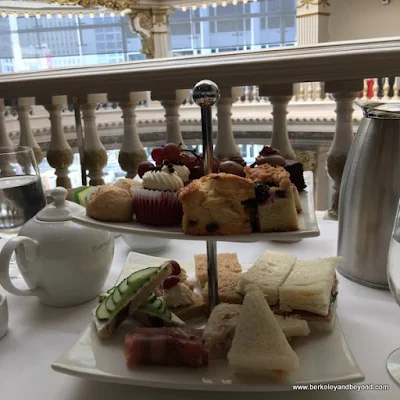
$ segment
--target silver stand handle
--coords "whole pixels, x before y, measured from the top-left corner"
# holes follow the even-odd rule
[[[218,87],[214,82],[207,80],[203,80],[198,82],[193,89],[193,100],[201,109],[202,138],[203,146],[203,152],[205,160],[205,174],[213,173],[213,148],[212,125],[212,106],[216,104],[220,96],[220,92]],[[209,314],[212,310],[218,303],[218,276],[217,253],[217,242],[214,240],[207,240],[207,254],[208,276],[208,286]]]

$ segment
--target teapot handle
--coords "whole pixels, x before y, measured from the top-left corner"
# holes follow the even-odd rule
[[[33,296],[37,295],[37,288],[23,290],[19,289],[12,284],[9,274],[9,266],[12,255],[15,250],[18,246],[22,244],[25,249],[25,255],[27,260],[31,261],[35,260],[37,250],[39,245],[38,242],[30,238],[23,236],[17,236],[7,241],[7,242],[1,250],[0,255],[0,283],[3,287],[7,291],[12,294],[22,296]]]

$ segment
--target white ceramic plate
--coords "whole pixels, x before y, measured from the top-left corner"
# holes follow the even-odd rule
[[[307,189],[300,193],[300,196],[303,212],[298,215],[300,228],[298,231],[286,232],[254,233],[247,235],[217,236],[197,236],[185,235],[180,227],[159,227],[141,224],[135,221],[122,223],[115,223],[99,221],[92,218],[86,215],[72,217],[72,220],[80,224],[94,228],[123,233],[139,234],[142,236],[156,236],[162,238],[192,240],[206,240],[251,242],[273,240],[297,241],[304,238],[315,237],[320,235],[314,208],[314,192],[313,173],[310,171],[305,171],[304,177]]]
[[[298,371],[292,374],[286,384],[277,384],[261,378],[245,378],[233,375],[226,360],[211,361],[209,366],[197,369],[150,366],[142,366],[133,371],[127,368],[123,353],[124,336],[133,327],[128,323],[122,325],[113,338],[107,342],[99,339],[92,324],[87,327],[75,345],[62,355],[52,366],[55,371],[79,377],[123,384],[151,387],[193,390],[261,392],[290,390],[293,384],[352,383],[362,381],[365,377],[355,361],[347,344],[338,320],[333,332],[329,334],[314,335],[306,338],[296,338],[292,344],[300,360],[300,367]],[[159,265],[163,260],[159,258],[147,256],[137,253],[130,254],[118,282],[135,270],[150,266]],[[194,275],[194,266],[190,263],[181,263],[190,277]]]

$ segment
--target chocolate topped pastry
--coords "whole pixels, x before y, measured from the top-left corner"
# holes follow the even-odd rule
[[[279,150],[273,148],[269,146],[264,146],[264,147],[256,158],[256,164],[258,165],[262,165],[267,163],[273,166],[282,166],[285,164],[285,160],[280,154]]]
[[[234,161],[227,160],[220,163],[219,168],[219,172],[222,172],[231,174],[243,177],[245,177],[244,167],[240,164],[238,162]]]
[[[297,161],[291,160],[286,160],[284,167],[286,170],[290,175],[290,179],[291,181],[296,187],[299,192],[305,189],[306,187],[303,174],[303,167],[301,163]]]
[[[246,166],[246,161],[240,156],[232,156],[230,157],[224,157],[221,159],[221,163],[227,161],[233,161],[239,164],[244,167]]]

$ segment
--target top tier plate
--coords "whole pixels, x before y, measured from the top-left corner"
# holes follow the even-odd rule
[[[295,241],[305,238],[316,237],[320,235],[315,213],[314,204],[314,192],[313,173],[310,171],[305,171],[304,177],[307,189],[300,193],[300,198],[303,212],[298,215],[300,228],[298,231],[282,232],[254,233],[245,235],[219,236],[197,236],[185,235],[180,226],[172,227],[160,227],[141,224],[135,221],[120,223],[98,221],[86,215],[72,217],[72,221],[90,227],[115,232],[119,232],[129,234],[134,234],[144,236],[154,236],[162,238],[186,240],[208,240],[238,242],[252,242],[272,240]]]

